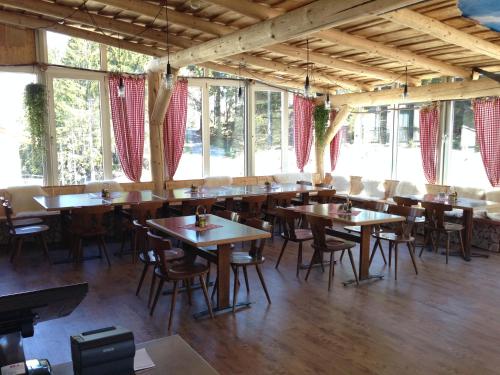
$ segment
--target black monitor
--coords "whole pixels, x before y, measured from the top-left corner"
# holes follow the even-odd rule
[[[22,337],[31,337],[34,333],[34,325],[39,322],[55,319],[69,315],[80,303],[86,295],[88,291],[88,283],[81,283],[72,285],[18,293],[4,296],[0,296],[0,367],[5,365],[24,361],[24,354],[22,348]]]

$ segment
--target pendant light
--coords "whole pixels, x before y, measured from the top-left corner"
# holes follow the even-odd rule
[[[309,69],[309,42],[307,38],[306,40],[306,49],[307,53],[306,72],[306,76],[304,88],[304,95],[305,97],[309,97],[310,95],[310,88]]]
[[[168,9],[168,0],[165,0],[165,6],[166,20],[167,26],[166,24],[167,44],[167,65],[165,73],[165,84],[167,89],[170,90],[173,88],[173,76],[172,69],[170,63],[169,57],[170,53],[169,36],[169,30]]]
[[[405,82],[403,86],[403,88],[402,99],[405,100],[407,99],[409,95],[408,94],[408,70],[406,65],[405,70]]]

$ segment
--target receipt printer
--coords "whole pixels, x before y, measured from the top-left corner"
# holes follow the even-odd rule
[[[71,347],[74,375],[134,375],[134,367],[135,345],[132,332],[122,327],[109,327],[101,329],[82,333],[71,337]]]

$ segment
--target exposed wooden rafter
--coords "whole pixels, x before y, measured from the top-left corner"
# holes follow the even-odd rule
[[[400,9],[400,10],[382,15],[383,18],[404,26],[408,27],[433,36],[448,43],[457,45],[482,55],[486,55],[495,59],[500,60],[500,46],[483,39],[459,30],[440,21],[409,9]]]
[[[329,0],[319,0],[272,19],[261,22],[216,39],[201,44],[173,54],[170,59],[171,64],[175,66],[184,66],[188,64],[198,64],[203,62],[216,60],[240,52],[244,52],[253,50],[277,43],[283,42],[298,36],[304,36],[328,28],[340,25],[358,18],[367,13],[386,12],[423,1],[421,0],[373,0],[368,2],[361,0],[348,0],[333,3]],[[150,65],[150,69],[155,71],[164,69],[167,63],[166,58],[161,58]]]

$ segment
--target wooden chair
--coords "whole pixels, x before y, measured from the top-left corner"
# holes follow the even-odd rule
[[[410,207],[404,206],[392,205],[388,208],[387,213],[405,217],[406,219],[404,222],[398,223],[399,225],[394,232],[379,232],[372,235],[376,240],[370,259],[370,264],[371,264],[377,245],[381,247],[380,240],[385,240],[389,242],[389,267],[391,266],[392,256],[392,251],[394,248],[395,262],[395,280],[397,280],[398,247],[401,244],[406,244],[415,270],[415,273],[418,274],[418,270],[415,259],[415,238],[413,235],[413,229],[417,218],[423,215],[424,211],[423,209],[416,207]]]
[[[295,205],[305,205],[309,204],[309,193],[304,193],[300,194],[300,197],[296,197],[292,199],[292,204]],[[312,182],[304,180],[300,180],[296,182],[297,185],[308,186],[313,186]]]
[[[301,213],[279,207],[276,207],[275,213],[283,224],[283,231],[280,235],[284,240],[280,254],[276,264],[274,268],[278,269],[282,257],[288,242],[293,242],[298,243],[298,253],[296,271],[296,276],[299,276],[300,267],[302,263],[302,256],[303,244],[305,241],[309,241],[313,239],[313,235],[310,229],[296,229],[296,221],[301,218]]]
[[[105,241],[105,236],[107,232],[107,229],[104,222],[106,214],[110,213],[114,209],[110,206],[95,206],[93,207],[83,207],[73,209],[71,213],[71,222],[69,230],[73,240],[73,246],[70,250],[76,262],[82,260],[83,246],[83,240],[93,240],[97,243],[101,257],[104,252],[109,268],[111,265]]]
[[[149,315],[153,315],[157,303],[165,282],[173,282],[173,289],[168,326],[168,330],[171,329],[173,314],[175,307],[179,280],[185,283],[187,291],[189,303],[191,306],[191,279],[198,277],[200,283],[202,288],[209,313],[212,319],[214,317],[205,281],[205,277],[209,271],[209,266],[204,264],[194,262],[182,262],[177,264],[173,264],[166,254],[165,250],[171,250],[172,248],[170,241],[154,235],[148,232],[148,238],[150,246],[153,250],[158,261],[157,265],[154,272],[154,277],[159,280],[159,284],[157,288],[155,297]]]
[[[43,251],[50,264],[50,258],[48,248],[45,237],[45,233],[49,231],[49,226],[42,224],[20,226],[16,226],[12,217],[12,208],[9,201],[4,199],[1,205],[3,209],[8,230],[9,240],[9,244],[12,245],[11,252],[10,262],[16,264],[22,251],[24,240],[28,238],[34,238],[39,240],[42,246]]]
[[[259,218],[262,214],[262,207],[267,200],[268,199],[266,195],[254,195],[252,196],[243,196],[240,203],[240,208],[239,213],[242,221],[252,218]]]
[[[444,221],[445,211],[452,211],[452,206],[447,204],[431,202],[422,202],[421,204],[423,208],[425,208],[426,225],[425,226],[426,234],[423,245],[420,252],[419,257],[421,257],[424,248],[430,240],[433,247],[436,252],[439,246],[440,234],[443,233],[447,236],[446,249],[446,264],[448,264],[450,245],[450,237],[452,233],[456,233],[458,235],[460,243],[460,251],[465,259],[465,253],[462,235],[462,231],[464,230],[464,226],[460,224],[446,222]],[[433,239],[433,233],[437,233],[437,241]],[[436,248],[436,242],[438,245]]]
[[[27,218],[17,219],[11,217],[12,226],[17,227],[28,226],[35,225],[44,224],[44,220],[42,218],[36,217],[31,217]],[[10,203],[6,198],[2,196],[0,196],[0,205],[4,205],[4,202],[9,202],[8,204],[11,204]],[[11,209],[11,215],[12,217],[12,207]]]
[[[329,279],[328,284],[328,291],[331,291],[331,285],[334,274],[334,253],[338,251],[343,251],[347,250],[355,278],[357,284],[359,284],[358,278],[351,249],[357,245],[352,242],[343,240],[335,237],[326,237],[325,228],[332,226],[332,220],[330,219],[319,217],[309,216],[308,220],[313,236],[313,245],[314,251],[305,279],[307,281],[315,259],[323,259],[323,253],[330,253]]]
[[[150,201],[132,205],[129,210],[123,211],[124,220],[122,221],[123,225],[123,232],[122,243],[119,255],[123,256],[127,236],[125,234],[130,234],[132,249],[132,260],[134,264],[137,261],[138,249],[135,245],[137,241],[135,237],[139,234],[136,231],[139,227],[133,224],[135,220],[142,226],[146,226],[146,220],[158,218],[160,210],[163,208],[164,202],[160,201]]]
[[[188,200],[182,201],[181,211],[181,215],[184,216],[192,215],[196,212],[196,207],[200,206],[204,206],[206,209],[206,213],[211,213],[212,207],[217,201],[217,199],[215,198],[200,198],[202,199],[198,199]]]
[[[330,190],[320,190],[314,198],[314,201],[320,203],[318,204],[333,203],[335,198],[336,198],[336,192],[335,188]]]
[[[153,266],[153,271],[155,266],[158,264],[158,260],[154,252],[148,245],[148,236],[149,228],[139,223],[138,219],[133,221],[135,234],[134,239],[134,247],[139,250],[139,259],[144,265],[136,291],[136,296],[138,296],[150,266]],[[168,250],[163,250],[165,253],[165,258],[169,261],[180,260],[184,255],[184,251],[179,248],[173,248]],[[153,294],[155,281],[155,276],[153,272],[149,293],[148,306],[150,306]],[[150,233],[151,237],[156,236]]]
[[[267,196],[267,200],[265,208],[263,209],[264,215],[264,219],[272,224],[275,229],[277,221],[279,226],[279,230],[281,231],[281,223],[277,220],[278,218],[276,211],[276,207],[288,207],[292,205],[292,201],[296,196],[296,192],[281,192],[283,193],[270,194]],[[273,229],[272,237],[274,238],[274,231]]]
[[[271,304],[271,300],[261,270],[260,265],[264,263],[265,259],[263,256],[263,251],[265,244],[265,239],[253,240],[251,243],[251,247],[249,252],[233,252],[231,256],[231,264],[234,274],[233,301],[233,311],[234,313],[237,302],[237,296],[239,289],[239,268],[242,268],[244,276],[247,292],[250,292],[247,269],[247,266],[255,266],[261,284],[269,304]],[[244,223],[247,225],[262,230],[270,232],[272,231],[272,226],[267,222],[254,218],[250,218]],[[217,289],[217,279],[211,295],[213,299]]]

